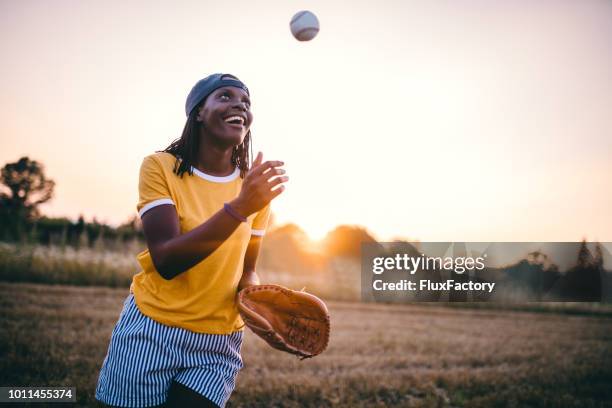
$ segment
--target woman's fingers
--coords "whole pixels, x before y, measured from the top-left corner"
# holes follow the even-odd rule
[[[276,189],[271,191],[271,193],[272,195],[270,200],[272,200],[282,193],[284,191],[285,187],[284,185],[279,186],[281,187],[276,188]]]
[[[264,175],[267,181],[268,180],[273,177],[279,175],[285,174],[287,172],[283,169],[279,168],[272,168],[267,171],[263,173],[263,177]]]
[[[263,162],[263,152],[259,152],[254,160],[242,187],[241,196],[246,201],[257,211],[267,204],[273,199],[284,191],[283,183],[287,182],[290,178],[285,175],[286,171],[280,167],[284,165],[284,161],[274,160]]]
[[[275,178],[271,181],[269,183],[270,188],[272,188],[280,184],[288,181],[290,177],[286,176],[280,176],[282,177],[277,177]]]
[[[284,165],[284,162],[280,161],[267,161],[258,166],[253,168],[252,173],[257,176],[262,174],[268,170],[272,168],[279,167]]]
[[[260,150],[257,155],[251,167],[251,169],[253,169],[261,164],[263,159],[263,154]]]

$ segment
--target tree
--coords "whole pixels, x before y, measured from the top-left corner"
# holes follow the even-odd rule
[[[588,268],[594,265],[594,259],[590,251],[587,246],[586,239],[583,239],[578,253],[577,266],[581,268]]]
[[[602,272],[604,271],[603,264],[604,262],[603,257],[603,253],[601,245],[598,241],[595,246],[594,265],[597,269],[597,270]]]
[[[6,164],[2,169],[0,175],[1,188],[0,193],[0,218],[3,224],[8,230],[8,234],[13,239],[22,237],[24,225],[39,216],[38,206],[52,199],[55,182],[45,177],[43,165],[26,157],[22,157],[16,162]]]
[[[361,243],[372,243],[377,241],[368,233],[366,229],[358,226],[340,225],[328,233],[324,240],[324,245],[326,254],[331,257],[349,257],[359,259],[361,252]]]
[[[602,301],[602,286],[603,270],[599,268],[598,261],[592,254],[587,246],[586,240],[583,240],[578,252],[576,265],[568,270],[564,276],[562,289],[565,300],[574,301]],[[596,254],[599,252],[598,256],[602,256],[601,249],[596,247]]]

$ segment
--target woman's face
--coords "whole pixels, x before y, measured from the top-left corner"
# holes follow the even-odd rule
[[[248,94],[244,90],[237,87],[228,86],[217,89],[207,97],[204,104],[198,112],[197,121],[203,122],[207,133],[216,141],[225,145],[234,146],[241,144],[249,129],[253,119],[253,116],[250,109],[250,100]]]

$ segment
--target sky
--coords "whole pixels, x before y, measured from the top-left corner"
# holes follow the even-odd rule
[[[179,137],[185,122],[184,101],[194,82],[213,72],[233,73],[246,83],[251,92],[254,117],[252,128],[254,151],[262,151],[265,159],[283,159],[290,179],[286,191],[272,203],[276,223],[295,222],[315,239],[340,224],[364,225],[378,240],[405,238],[426,241],[575,241],[584,238],[612,242],[612,2],[603,0],[467,1],[238,1],[230,3],[203,1],[0,1],[0,166],[26,155],[45,164],[46,175],[56,181],[55,197],[41,208],[46,215],[76,218],[79,214],[117,225],[136,213],[138,172],[142,159]],[[291,36],[288,22],[296,12],[306,9],[316,13],[322,26],[316,39],[300,43]]]

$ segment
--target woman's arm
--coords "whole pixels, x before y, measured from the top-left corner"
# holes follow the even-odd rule
[[[146,212],[142,218],[143,228],[149,250],[156,270],[166,279],[171,279],[200,262],[217,249],[235,230],[241,223],[222,209],[196,228],[184,234],[180,234],[179,220],[174,206],[168,205],[161,205]],[[261,164],[261,159],[259,154],[251,170],[244,179],[240,195],[229,204],[241,215],[246,217],[260,210],[285,189],[282,185],[274,190],[271,189],[288,180],[288,177],[274,177],[286,172],[282,169],[277,168],[284,164],[279,161],[269,161]]]
[[[242,277],[238,286],[238,291],[248,286],[259,285],[260,281],[255,269],[261,246],[262,237],[254,235],[252,235],[247,248],[244,261],[244,265]]]

